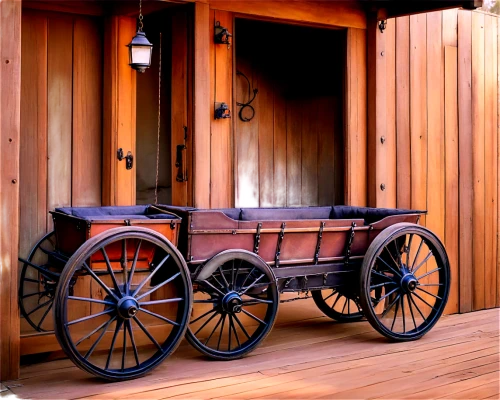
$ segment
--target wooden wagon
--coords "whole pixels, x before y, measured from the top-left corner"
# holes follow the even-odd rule
[[[419,339],[432,328],[443,312],[448,296],[450,281],[449,262],[443,245],[431,231],[417,224],[422,211],[350,207],[254,208],[207,210],[158,205],[128,207],[60,208],[52,212],[55,229],[37,244],[23,263],[19,296],[22,315],[37,330],[53,329],[64,351],[77,366],[97,376],[111,380],[131,379],[147,373],[173,352],[185,333],[189,342],[202,353],[214,359],[227,360],[241,357],[253,350],[270,332],[276,318],[281,292],[297,292],[297,297],[282,301],[309,298],[309,292],[316,304],[327,316],[340,321],[356,321],[365,317],[374,328],[389,339],[401,341]]]

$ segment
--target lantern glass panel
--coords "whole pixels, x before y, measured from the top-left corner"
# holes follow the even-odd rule
[[[150,65],[151,52],[152,48],[148,46],[132,46],[131,49],[131,64]]]

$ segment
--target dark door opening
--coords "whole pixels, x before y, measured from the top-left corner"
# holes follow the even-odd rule
[[[236,179],[236,206],[306,206],[342,204],[344,199],[343,102],[344,87],[346,30],[330,30],[249,20],[237,19],[235,31],[236,61],[235,119]],[[258,90],[250,106],[245,106],[254,95],[254,90]]]

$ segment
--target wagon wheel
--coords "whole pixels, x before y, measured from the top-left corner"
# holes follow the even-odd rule
[[[234,251],[230,250],[218,254],[205,265],[193,283],[194,289],[193,311],[186,337],[190,343],[202,353],[212,358],[220,360],[229,360],[239,358],[252,351],[269,333],[275,321],[279,303],[279,295],[273,272],[263,260],[254,254],[246,251]]]
[[[43,332],[52,330],[52,316],[49,314],[52,308],[56,288],[59,276],[57,269],[61,270],[64,265],[64,257],[58,256],[55,250],[55,237],[54,230],[39,240],[30,252],[27,259],[29,263],[24,262],[21,270],[18,296],[20,312],[24,318],[36,331]],[[60,265],[56,265],[58,260]]]
[[[337,287],[332,289],[312,291],[312,295],[313,299],[318,308],[327,316],[339,322],[353,322],[361,320],[364,315],[359,304],[359,298],[350,291],[346,291],[343,287]]]
[[[449,263],[444,246],[434,234],[426,228],[412,224],[401,223],[394,225],[380,233],[369,247],[363,262],[361,273],[360,302],[368,320],[375,329],[383,335],[393,340],[406,341],[418,339],[428,332],[436,323],[444,310],[448,298],[450,281]]]
[[[121,227],[106,231],[83,244],[69,260],[61,276],[54,304],[55,333],[63,349],[71,360],[80,368],[106,380],[122,380],[136,378],[150,371],[175,350],[184,335],[191,309],[192,289],[187,268],[180,254],[174,246],[160,234],[148,229],[132,227]],[[86,295],[70,295],[70,284],[76,278],[75,293],[83,287],[91,292]]]

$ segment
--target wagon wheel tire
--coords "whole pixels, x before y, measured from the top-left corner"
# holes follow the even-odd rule
[[[393,341],[410,341],[419,339],[432,329],[444,311],[449,294],[450,282],[450,270],[449,261],[444,246],[434,233],[424,227],[414,224],[400,223],[387,228],[378,235],[368,249],[361,268],[360,291],[360,303],[367,319],[375,330]]]
[[[275,322],[279,304],[279,293],[274,274],[269,266],[259,257],[253,253],[242,250],[229,250],[220,253],[208,261],[197,275],[193,282],[195,289],[193,304],[193,314],[186,335],[188,342],[203,354],[215,360],[231,360],[240,358],[251,352],[267,337]]]
[[[359,298],[354,299],[350,298],[337,289],[332,289],[330,290],[318,290],[312,291],[312,297],[316,305],[324,314],[330,318],[340,322],[353,322],[360,321],[364,316],[359,304]]]
[[[59,274],[49,270],[49,264],[39,265],[37,269],[27,263],[23,263],[20,275],[20,280],[18,292],[18,301],[21,315],[35,331],[42,332],[52,331],[50,320],[53,315],[49,312],[52,310],[55,292],[58,281],[57,277]],[[36,264],[36,258],[44,253],[55,251],[55,232],[53,231],[43,236],[35,245],[30,252],[27,259],[31,263]],[[32,305],[34,297],[38,298],[36,304]],[[46,275],[42,272],[46,270]]]
[[[179,251],[162,235],[152,230],[138,227],[121,227],[108,230],[85,242],[71,257],[62,273],[55,297],[54,310],[55,334],[66,355],[81,369],[105,380],[119,381],[137,378],[153,370],[178,347],[186,331],[192,304],[192,287],[187,267]],[[70,296],[70,286],[84,278],[89,279],[93,294],[87,297]],[[76,303],[90,310],[74,319],[69,318],[68,313]],[[164,315],[164,306],[175,307],[174,315]],[[116,248],[121,248],[119,259],[108,257]],[[100,267],[88,264],[98,256],[102,257]],[[171,291],[166,294],[158,292],[161,287]],[[101,296],[91,296],[97,291]],[[160,296],[157,300],[152,296]],[[73,331],[74,326],[79,330]]]

